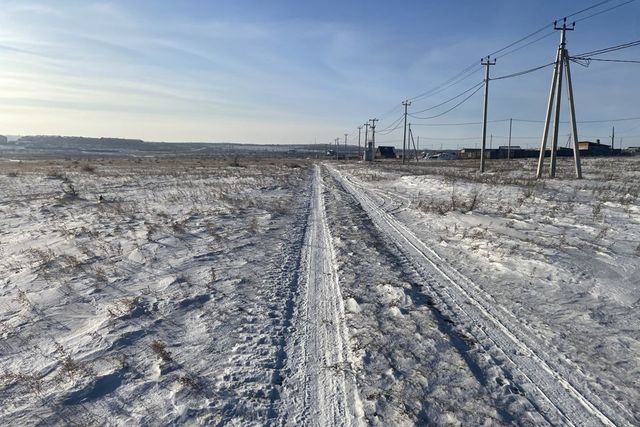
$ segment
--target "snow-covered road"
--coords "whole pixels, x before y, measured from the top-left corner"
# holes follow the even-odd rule
[[[315,166],[311,199],[311,210],[306,232],[299,281],[299,298],[297,302],[297,314],[294,321],[295,327],[289,347],[288,371],[293,374],[284,384],[284,407],[288,413],[287,425],[360,425],[362,414],[361,404],[352,371],[349,338],[345,322],[344,304],[337,275],[331,237],[327,225],[323,194],[323,189],[319,166]]]
[[[395,244],[406,259],[423,279],[424,290],[435,300],[437,306],[464,329],[466,333],[488,353],[547,421],[553,424],[582,425],[631,425],[632,414],[620,403],[608,398],[606,394],[595,393],[590,387],[591,377],[565,355],[552,352],[538,340],[535,333],[519,321],[517,317],[506,308],[495,303],[493,297],[470,279],[448,264],[426,245],[407,227],[375,201],[370,191],[356,180],[329,167],[331,173],[360,204],[383,235]]]
[[[9,164],[13,169],[0,179],[0,425],[65,424],[155,425],[159,424],[304,426],[367,425],[637,425],[640,421],[640,345],[639,288],[640,187],[630,177],[640,177],[640,162],[593,163],[592,171],[603,170],[611,180],[527,182],[520,173],[476,176],[462,167],[409,166],[381,162],[373,164],[256,161],[243,164],[198,159],[163,162],[152,159],[141,161],[97,161],[92,166],[70,161]]]

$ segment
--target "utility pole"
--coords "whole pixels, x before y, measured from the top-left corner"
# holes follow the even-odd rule
[[[345,157],[345,160],[347,160],[347,139],[348,135],[346,132],[344,135]]]
[[[615,132],[615,128],[613,125],[612,129],[611,142],[611,151],[613,155],[614,153],[614,148]]]
[[[362,125],[360,126],[358,126],[358,152],[357,156],[359,160],[361,157],[361,133]]]
[[[374,162],[375,152],[375,132],[376,122],[378,121],[377,117],[369,120],[371,123],[372,134],[371,149],[371,157],[370,161]]]
[[[365,130],[364,152],[364,156],[365,158],[361,160],[366,160],[366,153],[369,147],[368,142],[368,130],[370,125],[368,121],[364,124]]]
[[[573,31],[575,28],[575,21],[569,28],[566,23],[566,18],[564,18],[562,27],[558,27],[557,22],[554,22],[554,29],[561,32],[560,43],[557,52],[554,70],[543,134],[536,177],[541,178],[543,170],[546,146],[549,130],[552,111],[554,107],[554,97],[555,99],[555,111],[553,137],[551,151],[550,177],[555,177],[556,173],[557,154],[561,99],[563,71],[566,71],[567,93],[569,107],[571,130],[574,147],[574,160],[576,177],[580,179],[582,176],[577,129],[573,91],[570,69],[570,63],[568,50],[566,48],[566,31]]]
[[[340,138],[335,138],[334,143],[335,141],[336,151],[336,161],[340,160],[339,159],[339,144]]]
[[[416,162],[419,162],[418,155],[418,149],[417,151],[415,140],[412,132],[410,122],[408,125],[410,141],[413,143],[414,152],[416,160]]]
[[[406,145],[407,131],[407,112],[408,106],[412,105],[410,104],[412,103],[407,100],[406,100],[401,103],[404,107],[404,127],[403,148],[402,161],[403,165],[405,163],[407,144]]]
[[[507,155],[507,160],[510,160],[511,146],[512,128],[512,118],[510,118],[509,123],[510,123],[509,128],[508,148],[507,152],[508,156]]]
[[[486,59],[481,59],[481,65],[485,65],[485,76],[484,83],[485,87],[484,93],[483,116],[482,139],[482,145],[480,157],[480,171],[481,173],[485,172],[485,160],[486,140],[487,124],[488,102],[489,78],[489,70],[491,66],[496,64],[496,58],[492,62],[489,56],[487,56]]]

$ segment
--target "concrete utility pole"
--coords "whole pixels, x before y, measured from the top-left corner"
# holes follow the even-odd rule
[[[555,108],[553,138],[551,152],[550,177],[555,177],[556,173],[557,154],[561,99],[563,71],[566,71],[567,92],[569,107],[571,130],[574,147],[574,157],[576,177],[580,179],[582,176],[577,129],[573,91],[570,69],[570,63],[568,50],[566,48],[566,31],[573,31],[575,28],[575,21],[569,28],[566,23],[566,18],[564,18],[562,27],[557,27],[557,20],[554,24],[554,29],[561,32],[560,43],[557,52],[554,70],[543,134],[536,177],[541,178],[543,170],[546,146],[549,130],[552,111],[554,107],[554,97],[555,99]]]
[[[507,152],[508,156],[507,155],[507,160],[510,160],[511,146],[512,128],[512,118],[510,118],[509,123],[510,123],[509,128],[508,148]]]
[[[410,141],[411,141],[413,145],[416,162],[419,162],[418,156],[418,152],[411,128],[411,124],[409,122],[408,126]]]
[[[340,138],[335,138],[334,143],[335,141],[336,151],[336,159],[338,162],[339,158],[339,144]]]
[[[358,152],[357,156],[359,160],[361,157],[361,132],[362,126],[358,126]]]
[[[611,142],[611,149],[612,155],[614,152],[614,148],[615,132],[615,128],[613,125],[612,129]]]
[[[480,156],[480,171],[481,173],[485,172],[485,161],[486,139],[487,125],[488,103],[489,77],[489,67],[496,64],[496,58],[492,62],[489,56],[487,56],[486,59],[481,59],[481,65],[485,65],[485,76],[484,83],[485,87],[484,93],[483,116],[482,140],[482,144]]]
[[[347,160],[347,139],[348,135],[346,132],[344,135],[344,139],[345,155],[345,160]]]
[[[407,100],[406,100],[401,103],[404,107],[404,127],[403,148],[402,161],[403,165],[405,163],[407,144],[406,145],[407,131],[407,112],[408,106],[412,105],[410,104],[412,103]]]
[[[371,152],[371,156],[370,161],[374,162],[375,154],[375,132],[376,122],[378,121],[377,117],[369,120],[371,123],[372,135],[371,148],[370,146]]]
[[[365,158],[361,158],[362,160],[366,160],[366,153],[369,147],[368,142],[368,130],[370,125],[368,121],[367,123],[364,124],[365,130],[364,153],[363,151],[364,155]]]

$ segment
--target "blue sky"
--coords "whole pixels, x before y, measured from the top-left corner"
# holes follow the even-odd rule
[[[356,126],[373,117],[380,117],[379,130],[400,116],[400,102],[432,88],[488,54],[558,18],[592,5],[598,1],[408,1],[400,2],[378,1],[142,1],[4,1],[0,2],[0,134],[51,134],[128,137],[160,141],[217,141],[271,143],[327,142],[347,132],[357,136]],[[640,64],[592,63],[588,69],[573,64],[578,120],[596,120],[640,116]],[[494,120],[509,118],[543,119],[552,69],[545,69],[519,78],[491,82],[489,117]],[[568,35],[570,52],[577,53],[640,39],[640,1],[636,1],[578,23],[576,30]],[[475,146],[480,126],[422,126],[428,124],[475,122],[481,119],[482,96],[481,91],[453,112],[433,120],[411,119],[422,146]],[[548,37],[498,60],[491,75],[503,75],[551,62],[559,39],[549,26]],[[426,109],[462,92],[483,79],[481,67],[477,72],[441,93],[415,101],[409,111]],[[514,144],[535,145],[541,130],[540,123],[514,122]],[[615,126],[625,145],[640,145],[640,121],[615,122]],[[608,138],[613,123],[580,124],[581,139]],[[495,146],[503,144],[509,127],[505,121],[490,124]],[[612,58],[640,59],[640,46],[608,55]],[[378,137],[380,143],[398,144],[403,135],[399,131]],[[579,19],[625,1],[614,0],[575,18]],[[423,114],[443,112],[450,104]]]

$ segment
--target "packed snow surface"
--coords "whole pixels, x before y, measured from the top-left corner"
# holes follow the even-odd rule
[[[162,159],[0,161],[0,425],[219,425],[640,425],[640,158],[585,159],[583,180],[572,179],[570,162],[561,158],[558,179],[533,180],[534,161],[489,161],[489,173],[479,174],[475,162],[375,163]]]

